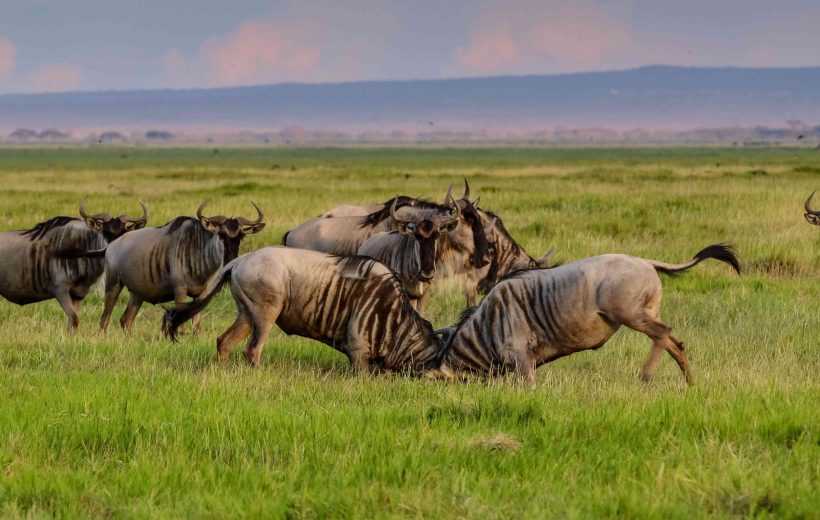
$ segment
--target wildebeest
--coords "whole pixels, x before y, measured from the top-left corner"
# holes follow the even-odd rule
[[[103,262],[101,258],[83,257],[86,252],[103,248],[110,242],[128,232],[144,227],[148,218],[148,210],[142,202],[143,216],[135,218],[124,215],[113,217],[105,212],[89,216],[82,201],[79,210],[82,218],[59,216],[40,223],[27,231],[0,232],[0,295],[13,303],[24,305],[54,298],[58,300],[67,317],[69,330],[75,330],[79,324],[78,312],[82,301],[103,271]]]
[[[444,200],[445,206],[458,206],[460,217],[458,223],[450,227],[446,233],[442,233],[436,252],[436,267],[439,279],[466,276],[472,283],[468,282],[466,291],[468,302],[474,303],[477,283],[483,276],[479,270],[489,264],[490,248],[483,221],[474,201],[470,200],[470,189],[468,181],[464,178],[464,193],[460,199],[452,200],[452,186]],[[333,221],[335,225],[327,226],[329,240],[335,243],[340,242],[350,235],[346,230],[340,230],[340,238],[335,238],[331,231],[337,231],[338,227],[349,228],[354,218],[365,219],[371,222],[390,223],[395,231],[398,227],[395,218],[389,220],[392,206],[416,208],[407,218],[415,218],[412,214],[432,211],[431,203],[405,196],[398,196],[382,204],[375,204],[366,206],[342,205],[324,213],[319,217]],[[377,258],[396,270],[404,280],[409,268],[411,259],[405,259],[404,270],[400,269],[396,263],[388,259],[390,255],[383,246],[378,250],[380,254],[376,257],[372,245],[362,251],[363,243],[356,252]],[[309,249],[318,249],[306,240],[295,240],[288,232],[282,242],[289,246],[293,245]],[[322,241],[318,250],[340,254],[347,254],[347,249],[338,246],[328,247],[324,244],[328,241]],[[335,215],[359,215],[349,220],[334,220]],[[383,231],[370,236],[383,237],[387,232]],[[420,296],[408,284],[411,294],[416,297]],[[392,237],[394,248],[399,241],[398,237]],[[321,225],[314,222],[310,227],[314,230]],[[407,244],[413,241],[405,240]],[[422,288],[423,284],[415,287]]]
[[[406,218],[411,218],[414,212],[434,210],[445,216],[452,210],[449,204],[444,205],[404,196],[398,196],[378,206],[378,210],[363,216],[337,217],[321,217],[312,219],[285,233],[281,243],[288,247],[300,248],[341,255],[355,255],[364,242],[377,233],[393,231],[398,230],[398,224],[390,215],[394,214]]]
[[[163,329],[174,340],[179,326],[202,311],[228,279],[238,312],[235,322],[216,340],[219,360],[226,360],[235,344],[250,336],[244,356],[254,366],[258,365],[264,345],[275,322],[286,333],[318,340],[346,354],[355,370],[379,370],[418,373],[431,369],[440,350],[440,341],[433,333],[432,326],[413,309],[399,281],[390,269],[370,258],[355,256],[343,257],[312,251],[280,247],[266,247],[240,257],[225,265],[206,291],[197,300],[166,311]]]
[[[246,235],[261,231],[265,227],[263,212],[252,202],[258,217],[254,222],[242,217],[204,216],[202,212],[207,203],[203,202],[196,211],[196,218],[183,216],[175,218],[162,227],[146,228],[122,237],[109,245],[105,252],[105,306],[100,321],[100,329],[107,329],[114,306],[123,287],[129,288],[130,297],[127,307],[120,320],[121,327],[126,330],[130,328],[143,302],[154,304],[173,301],[180,306],[188,297],[197,298],[222,265],[237,257],[241,241]]]
[[[343,204],[335,207],[319,215],[319,218],[353,217],[362,217],[381,210],[384,206],[384,204],[375,204],[366,206],[360,205]]]
[[[519,270],[550,267],[551,250],[539,258],[532,258],[515,240],[506,229],[501,219],[493,212],[478,208],[476,203],[475,210],[488,244],[488,265],[475,269],[466,269],[462,271],[464,279],[464,293],[468,306],[474,305],[479,293],[486,293],[501,279],[511,273]]]
[[[663,350],[668,352],[677,362],[687,382],[692,384],[692,378],[682,342],[671,335],[671,328],[659,319],[662,288],[658,273],[672,274],[682,272],[709,258],[725,262],[740,274],[740,265],[731,247],[722,244],[709,246],[697,253],[691,261],[676,265],[620,254],[610,254],[588,258],[554,268],[519,271],[501,280],[487,295],[479,306],[466,311],[457,325],[438,331],[445,346],[438,374],[450,375],[455,372],[495,373],[513,371],[532,384],[538,366],[579,351],[600,348],[623,324],[652,338],[652,348],[641,375],[644,380],[651,380]]]
[[[416,211],[409,217],[402,217],[396,214],[397,200],[391,209],[391,217],[398,223],[399,231],[377,233],[370,238],[358,249],[358,255],[370,257],[386,265],[397,274],[415,307],[436,272],[436,265],[440,260],[439,252],[449,251],[451,243],[448,239],[447,232],[459,224],[460,210],[458,204],[451,200],[453,212],[450,216],[443,216],[436,210]]]
[[[804,204],[805,212],[804,216],[809,223],[816,225],[820,225],[820,210],[813,210],[811,207],[811,202],[816,192],[813,192],[808,198]]]

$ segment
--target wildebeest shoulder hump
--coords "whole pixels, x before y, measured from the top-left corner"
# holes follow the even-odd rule
[[[79,220],[78,218],[65,216],[58,216],[37,224],[30,229],[23,231],[21,235],[28,237],[32,242],[42,238],[51,230],[64,226],[73,221]]]

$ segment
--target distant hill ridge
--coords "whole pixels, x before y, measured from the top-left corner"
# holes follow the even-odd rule
[[[297,125],[309,128],[348,129],[422,129],[426,126],[470,129],[583,127],[626,128],[692,128],[701,126],[782,125],[788,120],[800,120],[810,124],[820,124],[820,68],[704,68],[651,66],[621,71],[564,74],[430,80],[376,81],[324,84],[294,84],[206,89],[122,91],[0,95],[0,124],[6,132],[21,127],[44,128],[90,128],[113,127],[120,129],[159,127],[174,129],[218,127],[225,129],[274,129]]]

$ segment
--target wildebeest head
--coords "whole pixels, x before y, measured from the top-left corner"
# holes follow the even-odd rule
[[[114,217],[106,213],[101,213],[89,215],[85,207],[84,199],[80,204],[79,211],[80,215],[89,227],[94,230],[101,233],[107,242],[111,242],[122,235],[127,232],[145,227],[148,219],[148,211],[144,203],[139,201],[144,216],[138,217],[130,217],[124,214]]]
[[[807,221],[812,224],[816,225],[820,225],[820,210],[815,210],[811,209],[811,202],[816,192],[813,192],[806,201],[804,206],[806,211],[804,215]]]
[[[407,215],[400,215],[397,211],[397,199],[393,203],[390,210],[390,216],[397,224],[399,233],[414,236],[419,245],[419,265],[420,269],[419,276],[421,280],[428,281],[432,279],[435,273],[438,242],[441,234],[455,227],[458,223],[461,211],[457,203],[449,196],[448,205],[450,209],[449,213],[443,214],[439,209],[422,209],[411,212]]]
[[[470,265],[477,269],[486,266],[491,260],[490,244],[480,215],[478,211],[478,199],[470,201],[470,188],[466,177],[464,183],[464,192],[462,196],[457,202],[460,210],[461,220],[466,226],[455,226],[450,232],[451,243],[458,247],[462,247],[473,252],[470,255]],[[448,191],[447,198],[451,197],[452,192]]]
[[[207,204],[207,200],[198,207],[196,215],[204,229],[219,236],[224,246],[224,264],[238,257],[239,247],[242,240],[246,235],[256,233],[260,231],[265,227],[264,216],[258,206],[253,202],[251,202],[257,213],[257,218],[254,222],[242,217],[226,217],[221,215],[205,217],[202,212]]]

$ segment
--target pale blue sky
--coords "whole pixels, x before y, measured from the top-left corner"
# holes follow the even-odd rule
[[[508,74],[538,74],[624,68],[650,64],[721,66],[820,66],[820,1],[814,0],[673,0],[506,0],[381,2],[373,0],[328,1],[198,0],[130,0],[0,0],[0,93],[75,90],[200,87],[301,81],[316,82],[368,79],[406,79]]]

